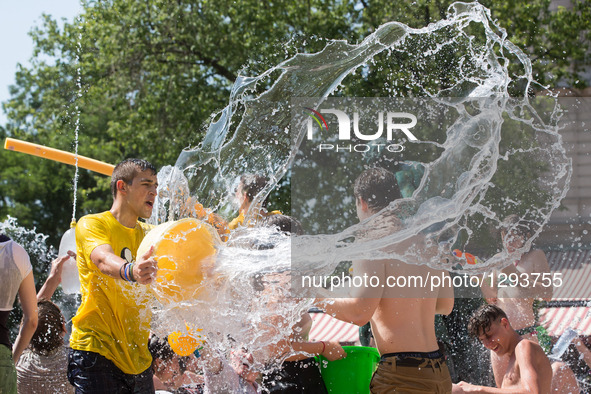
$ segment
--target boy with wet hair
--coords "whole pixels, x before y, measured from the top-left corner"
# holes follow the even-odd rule
[[[522,337],[512,328],[506,314],[501,308],[491,304],[482,306],[473,313],[468,324],[468,330],[471,335],[478,338],[487,349],[500,356],[506,356],[509,360],[505,369],[501,371],[495,371],[495,377],[502,376],[496,383],[498,388],[471,385],[465,382],[461,382],[453,387],[453,393],[477,392],[482,393],[550,393],[552,384],[552,369],[550,363],[543,350],[538,344]]]
[[[65,320],[58,306],[50,300],[44,299],[38,300],[38,326],[30,345],[32,349],[40,354],[49,354],[59,346],[63,346],[63,334],[65,334]]]
[[[519,335],[540,345],[547,355],[551,352],[552,340],[544,327],[539,324],[534,309],[534,303],[537,298],[548,301],[552,298],[553,290],[552,284],[548,285],[540,278],[551,275],[550,267],[544,251],[537,249],[532,249],[524,252],[517,260],[509,262],[506,267],[495,273],[498,278],[492,287],[490,282],[484,281],[481,290],[487,302],[497,306],[505,312],[512,326]],[[511,214],[504,219],[499,227],[504,246],[509,253],[513,253],[524,247],[527,241],[534,233],[533,222],[526,220],[515,214]],[[574,373],[565,362],[558,360],[551,363],[553,378],[552,388],[554,392],[569,387],[565,392],[579,390]],[[502,379],[502,371],[506,370],[509,361],[508,357],[491,352],[491,362],[497,386]],[[530,280],[518,280],[510,283],[510,278],[525,278]],[[535,281],[536,276],[541,279]],[[506,282],[499,282],[501,278]]]
[[[328,393],[322,377],[318,363],[312,355],[321,355],[331,361],[345,357],[345,353],[340,343],[333,341],[325,341],[312,342],[308,341],[308,335],[312,325],[312,319],[309,313],[304,313],[293,327],[291,336],[274,344],[266,349],[269,353],[277,356],[292,353],[279,367],[269,371],[265,371],[262,376],[262,382],[265,387],[266,392],[288,394],[317,394]],[[263,225],[274,227],[285,235],[303,235],[302,224],[295,218],[281,214],[276,214],[268,217],[264,220]],[[286,271],[261,275],[257,278],[259,291],[265,291],[265,282],[275,290],[289,286],[290,276]],[[281,326],[288,324],[285,318],[278,314],[278,316],[272,317],[266,322],[266,327]],[[272,308],[275,302],[281,303],[280,299],[267,302],[267,308]]]
[[[141,172],[148,171],[153,175],[157,174],[156,168],[149,162],[143,159],[129,158],[131,159],[126,159],[121,162],[115,167],[111,176],[111,181],[110,186],[113,199],[115,199],[118,191],[117,184],[120,180],[129,185],[131,185],[135,177]]]
[[[510,230],[514,235],[519,236],[525,239],[530,237],[533,231],[529,222],[525,220],[520,219],[519,215],[515,214],[511,214],[505,218],[501,224],[501,229],[502,233],[504,233],[503,237],[505,237]]]
[[[110,210],[97,214],[87,215],[80,219],[76,227],[77,261],[81,286],[81,304],[72,321],[72,333],[70,339],[71,351],[68,356],[68,378],[78,393],[116,392],[120,393],[153,392],[152,361],[148,346],[151,317],[148,294],[142,286],[152,283],[158,269],[156,260],[152,256],[152,248],[142,256],[136,256],[139,245],[152,226],[137,219],[151,217],[158,186],[155,167],[147,161],[138,159],[128,159],[119,163],[114,169],[111,182],[113,202]]]
[[[257,394],[262,394],[262,388],[256,381],[259,376],[259,372],[250,368],[254,361],[253,356],[244,349],[231,352],[229,363],[225,358],[217,349],[213,349],[206,342],[200,351],[204,374],[204,394],[230,393]]]
[[[489,332],[493,323],[501,320],[502,319],[508,319],[506,313],[500,308],[493,305],[483,305],[473,313],[468,323],[468,331],[469,335],[477,339],[481,333],[485,334]]]

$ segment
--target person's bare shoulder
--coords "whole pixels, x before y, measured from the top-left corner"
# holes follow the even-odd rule
[[[517,345],[515,349],[515,353],[517,360],[529,362],[534,368],[538,369],[540,366],[550,368],[550,362],[544,351],[539,344],[535,342],[528,339],[522,339]]]
[[[529,262],[533,263],[534,266],[549,268],[548,260],[544,251],[539,249],[535,249],[525,254],[525,259]]]
[[[519,371],[520,379],[525,388],[529,388],[531,392],[549,393],[552,385],[552,369],[550,361],[540,346],[536,343],[526,339],[522,339],[517,345],[515,349],[515,356]]]
[[[542,351],[543,351],[539,344],[531,340],[524,338],[520,340],[516,346],[515,351],[517,352],[521,350],[522,349],[528,349],[526,350],[531,351],[533,350],[537,351],[537,347],[538,348]]]
[[[523,255],[517,267],[518,271],[523,273],[534,274],[534,273],[539,274],[550,272],[549,264],[545,254],[542,250],[537,249],[529,252]]]

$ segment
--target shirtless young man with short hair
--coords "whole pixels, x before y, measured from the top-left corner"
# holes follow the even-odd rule
[[[434,322],[436,314],[449,314],[453,308],[453,288],[437,287],[433,289],[403,288],[405,289],[385,286],[355,288],[351,298],[330,299],[325,306],[326,312],[341,320],[362,326],[370,320],[372,332],[382,359],[372,379],[370,388],[372,393],[401,392],[415,392],[420,389],[433,393],[451,393],[452,382],[443,354],[439,351]],[[401,197],[394,174],[381,168],[373,168],[365,171],[356,179],[354,190],[358,217],[362,221],[372,216],[388,206],[390,202]],[[383,285],[389,277],[405,277],[449,274],[431,268],[425,265],[410,265],[397,259],[354,261],[353,266],[353,276],[377,276]]]
[[[482,292],[488,303],[498,306],[505,312],[512,326],[519,335],[540,345],[548,355],[552,346],[552,341],[545,329],[538,324],[534,311],[534,301],[539,298],[548,301],[552,298],[553,291],[552,282],[546,279],[550,277],[551,271],[545,254],[542,250],[534,249],[523,254],[519,260],[513,262],[499,272],[497,276],[497,282],[493,287],[484,285]],[[503,243],[508,252],[512,253],[523,247],[527,239],[531,237],[532,231],[528,222],[520,219],[518,215],[511,215],[503,220],[501,232]],[[553,379],[552,392],[559,393],[579,392],[579,388],[574,374],[564,361],[555,361],[551,363]],[[502,377],[502,373],[506,368],[509,361],[507,357],[491,352],[491,361],[497,384]],[[503,279],[520,278],[516,283],[498,283],[499,278]]]
[[[504,311],[495,305],[483,305],[473,313],[468,325],[470,335],[478,337],[484,346],[501,357],[507,357],[508,361],[503,370],[494,371],[497,388],[472,385],[463,381],[454,386],[453,393],[468,393],[472,392],[485,393],[509,393],[513,394],[551,393],[552,369],[550,363],[543,350],[538,344],[519,335],[512,327]]]

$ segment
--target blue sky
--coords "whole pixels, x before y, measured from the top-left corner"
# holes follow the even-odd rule
[[[70,23],[81,11],[80,0],[0,0],[0,52],[0,102],[5,102],[9,97],[8,86],[15,83],[15,73],[17,69],[17,64],[27,65],[33,51],[33,42],[28,33],[34,26],[40,25],[42,13],[48,14],[58,21],[65,17]],[[0,125],[4,125],[7,121],[4,112],[0,109]]]

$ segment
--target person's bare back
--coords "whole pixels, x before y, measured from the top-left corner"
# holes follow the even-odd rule
[[[372,272],[372,265],[379,267],[372,276],[384,272],[381,282],[385,284],[379,303],[371,319],[372,331],[380,354],[403,352],[430,352],[438,349],[434,325],[434,314],[449,314],[453,307],[453,291],[452,287],[430,289],[429,278],[436,275],[440,277],[449,275],[441,271],[435,270],[427,266],[409,265],[395,259],[385,261],[372,261],[362,264],[368,273]],[[395,279],[397,286],[393,286]]]
[[[354,286],[346,298],[335,298],[321,301],[325,306],[326,312],[341,320],[364,326],[369,320],[381,358],[370,384],[370,392],[380,394],[394,391],[445,393],[451,392],[452,383],[444,355],[439,349],[435,334],[435,314],[450,314],[453,308],[453,288],[448,274],[423,265],[410,265],[396,259],[376,260],[353,261],[352,282]],[[357,214],[365,229],[356,240],[362,248],[368,241],[374,241],[401,230],[402,221],[398,218],[376,215],[401,195],[394,174],[380,167],[366,169],[355,181],[354,190]],[[394,257],[403,256],[409,251],[415,251],[428,261],[423,234],[418,234],[392,247],[385,244],[382,252]],[[439,277],[440,283],[431,281],[432,277]],[[441,287],[445,277],[447,284]]]
[[[539,250],[533,250],[522,255],[519,261],[504,268],[497,279],[504,279],[508,282],[513,278],[520,278],[518,283],[497,283],[497,290],[496,299],[494,303],[504,310],[511,322],[513,327],[518,330],[536,325],[536,318],[533,311],[533,304],[536,299],[543,299],[547,300],[551,298],[553,289],[543,278],[550,273],[549,264],[543,251]]]

